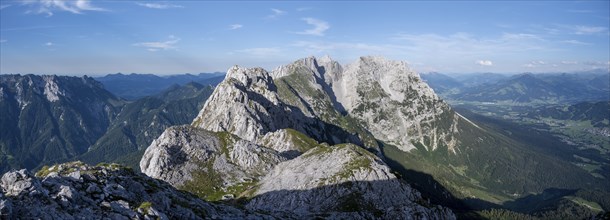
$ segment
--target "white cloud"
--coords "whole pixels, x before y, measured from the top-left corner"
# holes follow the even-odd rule
[[[239,53],[244,53],[255,56],[262,56],[264,57],[278,55],[280,54],[282,50],[280,48],[274,47],[262,47],[258,48],[251,48],[239,50],[235,51]]]
[[[577,45],[590,45],[592,44],[576,40],[565,40],[563,41],[559,41],[562,43],[572,44]]]
[[[537,65],[543,65],[547,64],[547,62],[539,60],[537,61],[533,61],[530,63]]]
[[[98,7],[92,5],[89,0],[23,0],[23,4],[35,8],[27,11],[25,13],[43,14],[47,14],[47,16],[52,16],[54,11],[65,11],[70,12],[76,14],[82,14],[83,11],[107,11],[106,9]]]
[[[10,7],[12,5],[7,5],[9,4],[5,5],[0,5],[0,10]]]
[[[593,66],[598,65],[598,66],[601,65],[606,65],[610,64],[610,61],[584,61],[586,62],[581,62],[584,64]]]
[[[597,26],[576,25],[575,25],[558,25],[556,26],[561,27],[568,30],[569,31],[573,34],[580,35],[587,35],[600,34],[606,32],[607,32],[608,28],[607,27]]]
[[[133,46],[146,47],[148,51],[155,52],[155,51],[176,49],[175,44],[179,42],[181,39],[176,37],[170,34],[169,39],[170,40],[165,41],[151,42],[144,42],[136,43],[132,44]]]
[[[555,62],[551,62],[538,60],[536,61],[531,61],[528,63],[521,65],[524,67],[534,69],[548,71],[549,67],[554,71],[564,71],[562,72],[571,71],[578,71],[596,69],[610,69],[610,61],[583,61],[567,60]]]
[[[318,19],[312,18],[302,18],[307,24],[312,25],[313,25],[313,28],[300,32],[296,32],[299,34],[311,35],[320,36],[324,36],[324,32],[330,28],[330,25],[326,22]]]
[[[51,42],[48,42],[43,45],[50,47],[55,45],[55,44]]]
[[[562,61],[559,63],[566,65],[573,65],[578,64],[578,61]]]
[[[287,13],[288,12],[279,9],[271,8],[272,14],[267,16],[267,18],[272,19],[278,18],[278,17]]]
[[[310,7],[299,7],[301,8],[297,8],[296,11],[307,11],[313,9]]]
[[[5,39],[0,39],[0,43],[4,43],[9,41]]]
[[[535,68],[546,65],[556,66],[556,64],[551,64],[545,61],[539,60],[535,60],[537,61],[531,61],[528,63],[523,65],[524,67],[531,68]]]
[[[600,27],[582,26],[576,26],[575,29],[575,34],[585,35],[590,34],[594,34],[606,31],[609,28],[605,27]]]
[[[502,35],[502,39],[507,40],[518,40],[527,39],[540,40],[544,40],[539,36],[534,34],[516,33],[503,33]]]
[[[230,28],[228,29],[233,30],[239,29],[243,27],[243,25],[239,24],[234,24],[230,25]]]
[[[179,8],[183,8],[183,6],[179,5],[164,3],[139,3],[138,1],[137,5],[148,8],[155,9],[162,9]]]
[[[488,60],[477,60],[475,63],[482,66],[491,66],[493,65],[492,61]]]

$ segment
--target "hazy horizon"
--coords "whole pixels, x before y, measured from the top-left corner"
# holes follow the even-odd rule
[[[467,73],[512,73],[571,72],[610,68],[610,17],[608,1],[478,2],[368,2],[364,1],[312,2],[290,1],[286,2],[128,1],[100,1],[0,0],[0,74],[105,75],[115,73],[149,73],[158,75],[195,74],[206,72],[224,72],[233,65],[248,67],[262,67],[268,70],[304,57],[328,55],[343,64],[351,63],[359,57],[369,55],[383,56],[389,59],[407,61],[416,72]]]

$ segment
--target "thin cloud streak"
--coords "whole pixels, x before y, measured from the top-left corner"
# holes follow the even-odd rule
[[[134,46],[143,47],[147,48],[148,51],[155,52],[161,50],[169,50],[176,49],[175,44],[179,42],[181,39],[172,35],[168,37],[171,39],[166,41],[148,42],[143,42],[131,44]]]
[[[297,34],[309,35],[320,36],[324,36],[324,32],[330,28],[330,25],[325,21],[313,18],[302,18],[303,21],[310,25],[313,25],[313,28],[300,32],[297,32]]]
[[[287,13],[288,12],[279,9],[273,8],[269,9],[273,12],[272,14],[267,16],[268,19],[275,19]]]
[[[593,45],[590,43],[588,43],[576,40],[566,40],[562,41],[559,42],[563,43],[577,45]]]
[[[234,30],[239,29],[243,27],[243,25],[239,24],[234,24],[230,25],[229,31],[230,30]]]
[[[577,25],[567,25],[559,24],[558,27],[565,29],[572,34],[579,35],[590,35],[608,33],[608,29],[607,27],[597,26]]]
[[[148,8],[155,9],[163,9],[178,8],[182,8],[185,6],[172,4],[164,3],[142,3],[138,2],[137,5]]]

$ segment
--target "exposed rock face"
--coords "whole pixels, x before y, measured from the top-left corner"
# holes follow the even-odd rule
[[[2,186],[0,190],[0,217],[10,219],[26,217],[33,219],[187,219],[222,218],[251,218],[256,216],[229,206],[211,204],[203,201],[191,195],[179,191],[166,183],[120,167],[118,165],[88,166],[78,162],[74,162],[54,166],[40,171],[37,178],[25,170],[9,172],[2,176]]]
[[[219,181],[217,187],[228,187],[254,179],[266,173],[276,164],[285,159],[274,150],[259,146],[247,141],[242,140],[228,133],[217,133],[187,126],[176,126],[168,129],[156,140],[147,149],[140,163],[142,172],[152,177],[164,180],[177,187],[181,187],[189,181],[198,181],[196,174],[203,172],[203,176],[219,176]]]
[[[415,216],[430,219],[442,219],[452,215],[450,210],[439,206],[429,208],[421,205],[429,205],[424,202],[419,193],[397,178],[390,170],[386,164],[373,154],[357,146],[350,144],[345,144],[334,146],[320,146],[309,151],[297,158],[279,164],[266,176],[260,182],[254,198],[248,203],[247,208],[256,211],[263,211],[280,216],[301,216],[298,218],[308,218],[318,215],[329,214],[334,217],[383,218],[407,218]]]
[[[159,178],[208,200],[240,199],[249,211],[269,213],[277,217],[313,218],[317,216],[330,216],[334,218],[406,218],[451,219],[456,217],[448,209],[427,204],[418,193],[391,173],[389,168],[378,155],[379,149],[375,134],[383,136],[378,139],[394,144],[404,144],[405,151],[412,148],[411,140],[423,139],[428,131],[414,125],[428,121],[434,121],[438,115],[450,111],[419,78],[402,63],[367,57],[345,68],[326,57],[321,59],[307,58],[277,69],[270,73],[260,68],[247,69],[234,66],[227,73],[225,80],[219,84],[191,125],[170,128],[149,146],[140,164],[142,171],[152,177]],[[363,108],[374,101],[383,112]],[[402,113],[394,118],[379,118],[386,114]],[[430,105],[414,110],[410,108],[425,103]],[[406,119],[399,118],[407,113],[414,117]],[[392,133],[391,126],[403,126]],[[369,94],[377,94],[371,100]],[[394,133],[403,132],[401,136]]]
[[[440,146],[446,146],[454,152],[457,140],[454,136],[459,118],[433,91],[420,77],[403,62],[386,60],[379,57],[361,57],[357,62],[343,66],[328,57],[319,58],[309,57],[275,69],[270,74],[274,80],[265,80],[267,88],[272,88],[264,97],[273,97],[272,103],[276,104],[278,96],[281,102],[292,108],[290,113],[299,112],[288,120],[279,120],[283,122],[296,121],[294,117],[306,118],[313,117],[326,123],[324,127],[329,128],[328,124],[345,128],[344,123],[339,123],[336,119],[348,117],[357,119],[360,123],[350,123],[356,127],[360,126],[368,132],[360,132],[355,129],[349,132],[358,133],[358,138],[337,134],[328,137],[318,134],[312,134],[311,130],[316,130],[315,126],[292,126],[293,123],[287,123],[282,127],[291,127],[316,139],[335,144],[349,142],[359,144],[361,140],[365,146],[375,148],[374,143],[367,143],[367,135],[371,134],[384,142],[398,146],[401,150],[408,151],[415,148],[415,143],[423,146],[430,151]],[[201,119],[215,120],[204,108],[200,114]],[[231,97],[230,93],[219,92],[219,97]],[[245,75],[254,75],[242,70],[241,78]],[[276,95],[267,95],[274,93],[273,88],[277,88]],[[195,119],[195,125],[202,125],[199,121]],[[269,131],[258,129],[259,133],[264,133]],[[453,123],[439,123],[442,121],[453,121]],[[267,76],[263,70],[257,69],[261,73]],[[236,74],[227,74],[227,77],[232,77]],[[302,121],[296,125],[303,125]]]
[[[211,131],[227,131],[240,137],[246,140],[253,141],[263,134],[276,129],[279,125],[273,123],[280,120],[273,120],[272,117],[286,117],[278,112],[283,110],[276,107],[279,103],[277,95],[273,92],[272,79],[266,71],[260,68],[246,69],[234,66],[227,73],[225,81],[218,85],[215,91],[200,113],[197,118],[205,118],[207,122],[203,123],[196,120],[192,125]]]
[[[454,134],[458,132],[456,128],[457,116],[446,103],[442,102],[429,86],[421,80],[418,74],[409,68],[405,62],[387,60],[380,57],[362,57],[354,63],[342,66],[328,57],[317,59],[312,56],[275,69],[271,74],[276,82],[304,75],[311,80],[301,80],[297,83],[305,84],[327,97],[326,103],[320,104],[320,95],[312,95],[300,90],[298,95],[308,104],[304,105],[284,100],[296,106],[308,106],[316,117],[331,123],[334,117],[329,118],[326,114],[335,111],[358,120],[362,126],[376,138],[398,147],[404,151],[408,151],[415,148],[414,142],[420,144],[430,151],[442,145],[446,146],[455,152],[456,140]],[[453,123],[439,123],[442,121],[453,121]]]
[[[147,149],[145,154],[140,162],[142,172],[153,178],[162,179],[173,185],[180,185],[185,181],[192,179],[191,173],[195,170],[199,168],[199,164],[196,164],[197,161],[204,161],[208,159],[212,156],[212,152],[220,152],[220,146],[218,138],[211,132],[197,131],[189,127],[173,127],[167,130],[156,140]]]
[[[431,151],[441,145],[446,145],[451,149],[455,146],[453,133],[457,132],[446,126],[440,126],[439,121],[450,120],[454,115],[447,104],[441,101],[429,86],[421,80],[420,76],[408,67],[405,62],[389,61],[379,57],[361,57],[357,62],[347,65],[342,75],[333,82],[332,86],[339,102],[343,104],[347,111],[365,123],[368,130],[377,138],[394,145],[405,151],[415,148],[412,142],[419,142]]]
[[[226,79],[218,85],[214,92],[192,124],[195,127],[201,128],[212,131],[223,131],[231,133],[245,140],[260,143],[260,138],[269,133],[288,128],[296,130],[318,140],[334,144],[338,143],[353,142],[359,143],[359,139],[355,136],[337,129],[337,125],[320,120],[317,116],[329,111],[336,113],[334,109],[319,109],[315,107],[323,104],[316,103],[320,97],[306,96],[300,96],[302,103],[296,106],[291,102],[286,101],[286,97],[279,97],[284,95],[286,89],[292,89],[291,93],[296,93],[294,86],[284,84],[278,85],[264,69],[258,68],[247,69],[234,66],[227,72]],[[315,78],[313,85],[303,81],[307,87],[315,85]],[[320,102],[328,101],[328,97]],[[326,96],[321,92],[320,96]]]

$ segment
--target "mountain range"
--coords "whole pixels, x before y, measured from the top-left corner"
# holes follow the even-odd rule
[[[69,77],[24,75],[2,75],[0,79],[0,123],[2,127],[0,134],[0,171],[5,172],[11,167],[32,169],[41,164],[50,164],[71,158],[86,152],[88,147],[93,144],[102,136],[111,124],[112,120],[120,111],[123,102],[108,91],[104,90],[100,83],[89,77]]]
[[[102,84],[89,77],[46,76],[28,75],[1,75],[0,80],[0,123],[2,127],[0,134],[0,171],[5,172],[12,168],[21,168],[34,169],[46,164],[52,164],[77,159],[95,164],[101,162],[121,162],[136,168],[144,149],[167,127],[172,125],[187,124],[193,119],[212,91],[214,87],[191,83],[181,86],[176,85],[155,96],[150,96],[134,101],[126,101],[105,90]]]
[[[585,101],[601,101],[610,100],[610,73],[601,71],[592,71],[594,72],[572,73],[552,73],[538,74],[526,73],[509,76],[497,74],[470,74],[460,75],[458,74],[450,76],[442,73],[430,73],[421,75],[424,79],[433,89],[439,93],[446,99],[456,102],[464,101],[471,102],[486,102],[514,104],[534,104],[532,105],[549,104],[573,103]]]
[[[170,128],[149,146],[140,164],[142,171],[150,176],[168,181],[176,187],[198,193],[201,197],[214,201],[230,198],[245,202],[247,208],[268,190],[278,191],[307,188],[310,183],[329,184],[328,178],[309,171],[299,177],[289,170],[328,170],[327,162],[318,159],[306,160],[312,154],[331,153],[345,145],[365,149],[388,166],[434,203],[445,205],[457,210],[502,207],[527,195],[534,195],[551,188],[569,189],[584,188],[607,190],[607,181],[597,178],[577,166],[552,155],[548,155],[537,146],[522,140],[517,140],[483,124],[479,125],[455,112],[444,102],[404,63],[376,57],[362,57],[357,62],[343,66],[327,57],[318,59],[312,57],[299,60],[268,72],[259,68],[232,67],[223,82],[219,84],[191,126]],[[372,163],[353,161],[339,166],[352,171],[342,175],[332,175],[331,180],[340,182],[354,179],[354,168],[361,170]],[[285,212],[283,200],[264,197],[269,204],[265,212]],[[294,203],[308,207],[312,201],[310,195],[294,197],[287,196]],[[315,163],[325,166],[311,168]]]
[[[73,163],[42,167],[34,178],[24,170],[5,173],[0,195],[0,210],[8,210],[1,204],[40,205],[22,195],[34,194],[51,199],[64,208],[57,211],[57,216],[99,216],[97,207],[90,212],[76,211],[75,206],[98,205],[116,217],[179,216],[190,218],[394,218],[439,219],[468,218],[587,218],[610,209],[608,177],[582,168],[565,152],[575,152],[559,144],[557,149],[531,138],[531,134],[507,124],[449,105],[414,71],[404,62],[368,56],[343,66],[329,57],[307,57],[269,71],[261,68],[231,67],[216,88],[193,83],[170,88],[161,94],[128,101],[114,96],[89,77],[55,77],[69,79],[73,83],[88,81],[90,90],[98,91],[87,100],[106,100],[112,110],[103,129],[78,152],[63,157],[57,161],[79,159],[91,164],[102,162],[118,162],[138,169],[148,177],[124,167],[101,163],[96,166]],[[41,106],[66,101],[76,93],[55,79],[56,86],[22,81],[28,78],[42,82],[51,76],[10,76],[1,82],[24,82],[0,84],[2,105],[19,107],[18,85],[44,85],[31,89]],[[522,90],[521,98],[492,94],[500,100],[519,102],[548,101],[547,96],[539,94],[570,78],[562,75],[543,78],[527,74],[509,77],[486,74],[499,79],[496,85]],[[582,112],[563,109],[539,110],[537,117],[566,117],[576,120],[584,117],[599,122],[602,127],[607,124],[597,104]],[[465,91],[463,87],[455,90],[453,86],[468,84],[439,74],[427,75],[446,85],[445,94]],[[82,181],[101,188],[104,195],[126,189],[136,194],[127,196],[122,192],[110,197],[98,198],[98,192],[83,185]],[[4,167],[32,168],[55,162],[47,160],[8,164]],[[163,201],[180,198],[180,214],[176,216]],[[11,215],[39,216],[33,210],[12,208]],[[16,160],[10,144],[4,144],[1,156]],[[14,189],[20,179],[25,179],[29,188]],[[543,140],[558,141],[552,134],[540,133]],[[36,121],[38,117],[14,114],[26,121]],[[587,97],[596,89],[596,85],[583,90]],[[106,185],[92,184],[91,179],[104,179]],[[476,86],[491,85],[485,80],[481,80]],[[55,183],[69,182],[63,189]],[[50,120],[61,121],[61,117],[49,116]],[[54,127],[41,126],[39,130],[47,130]],[[177,190],[189,192],[191,196],[182,194]],[[9,113],[17,108],[6,108]]]
[[[214,72],[216,73],[201,73],[196,75],[188,74],[184,74],[163,76],[159,76],[151,74],[138,74],[134,73],[130,74],[121,74],[123,73],[110,74],[100,77],[95,77],[94,79],[102,83],[105,89],[117,96],[129,100],[134,100],[148,96],[156,95],[176,85],[183,85],[192,82],[204,85],[209,85],[216,86],[224,77],[224,73]]]
[[[91,164],[95,164],[103,162],[118,162],[133,168],[138,169],[138,163],[146,147],[168,127],[175,125],[188,124],[197,114],[213,90],[212,86],[191,82],[181,86],[175,85],[157,95],[144,97],[124,105],[119,113],[113,120],[111,124],[103,136],[98,139],[94,144],[90,146],[87,152],[75,158]]]

